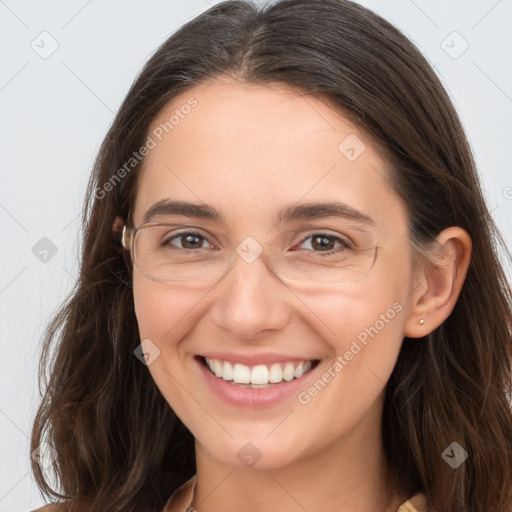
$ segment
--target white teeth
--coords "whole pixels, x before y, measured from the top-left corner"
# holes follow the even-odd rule
[[[230,381],[228,380],[233,380],[234,376],[234,371],[233,366],[230,362],[226,361],[224,361],[223,366],[222,378],[225,380]]]
[[[234,366],[233,379],[235,383],[248,384],[251,382],[251,371],[248,366],[236,363]]]
[[[312,361],[301,361],[297,363],[290,362],[282,363],[274,363],[269,366],[263,364],[250,367],[246,365],[238,363],[233,364],[227,361],[223,361],[215,359],[205,358],[207,364],[213,373],[219,378],[237,384],[248,385],[255,388],[264,387],[284,381],[290,381],[295,378],[299,378],[312,368]]]
[[[286,381],[291,381],[294,377],[295,368],[293,363],[289,362],[287,362],[283,370],[283,379]]]
[[[266,365],[257,365],[252,368],[251,373],[251,384],[268,384],[269,380],[269,373]]]
[[[217,377],[222,377],[223,367],[223,365],[221,361],[219,360],[214,360],[214,372]]]
[[[282,369],[280,364],[279,363],[275,363],[271,365],[269,373],[269,382],[272,383],[278,383],[282,381]]]

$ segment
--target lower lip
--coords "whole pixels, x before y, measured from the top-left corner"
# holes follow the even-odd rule
[[[291,396],[296,395],[305,388],[307,382],[315,372],[319,365],[318,364],[299,378],[295,378],[289,382],[284,381],[266,388],[250,388],[242,387],[229,383],[223,379],[215,376],[206,366],[202,361],[196,358],[195,361],[199,366],[204,378],[215,394],[228,403],[240,407],[253,408],[268,408],[276,405]]]

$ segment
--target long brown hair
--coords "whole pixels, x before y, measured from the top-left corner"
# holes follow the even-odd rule
[[[118,214],[126,220],[134,197],[138,164],[126,168],[126,163],[146,142],[150,123],[169,100],[192,87],[223,74],[251,84],[285,83],[330,103],[368,135],[393,169],[391,183],[408,209],[410,239],[415,247],[423,247],[445,227],[461,226],[473,240],[473,253],[467,277],[454,311],[438,329],[422,339],[405,339],[394,370],[387,385],[382,428],[387,458],[409,493],[425,492],[431,509],[440,512],[509,512],[512,508],[512,414],[510,409],[512,306],[511,290],[500,264],[500,248],[507,251],[483,199],[473,157],[456,112],[435,73],[414,45],[398,30],[374,13],[347,0],[285,0],[259,7],[245,0],[221,2],[178,29],[152,56],[132,86],[102,144],[89,183],[84,206],[80,275],[73,292],[46,330],[39,374],[43,396],[33,427],[31,450],[49,442],[57,454],[50,476],[33,460],[32,465],[37,484],[45,496],[67,500],[70,510],[151,511],[162,509],[171,492],[195,473],[194,438],[165,401],[146,368],[133,354],[140,341],[133,305],[130,261],[112,244],[112,224]],[[454,470],[441,457],[450,443],[457,442],[469,453],[467,461]]]

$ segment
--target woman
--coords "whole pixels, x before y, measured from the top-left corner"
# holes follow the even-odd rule
[[[416,48],[394,27],[367,9],[344,0],[285,0],[260,8],[243,1],[221,2],[182,27],[151,58],[129,92],[104,141],[89,184],[83,219],[85,229],[80,279],[72,296],[48,329],[42,360],[51,363],[51,374],[33,427],[32,450],[48,441],[55,451],[56,490],[35,462],[32,468],[42,492],[61,501],[50,510],[175,511],[349,510],[478,512],[512,510],[511,292],[499,262],[500,237],[484,202],[471,152],[457,116],[439,80]],[[54,341],[56,358],[49,360]]]

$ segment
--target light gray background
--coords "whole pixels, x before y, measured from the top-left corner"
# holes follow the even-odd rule
[[[36,375],[42,330],[71,287],[77,274],[77,257],[79,216],[86,183],[94,157],[119,105],[140,68],[156,48],[178,27],[209,7],[207,0],[123,1],[42,1],[0,0],[0,168],[2,173],[0,193],[0,303],[3,356],[0,360],[1,387],[0,418],[0,512],[28,511],[43,504],[29,471],[29,434],[39,398]],[[504,233],[508,246],[512,247],[512,175],[510,171],[512,108],[512,67],[510,63],[512,44],[512,0],[393,0],[389,1],[365,0],[360,3],[373,9],[402,29],[419,47],[435,67],[461,115],[476,157],[489,206]],[[57,252],[37,256],[31,249],[45,236],[55,245]],[[59,48],[50,56],[44,55],[57,43]]]

